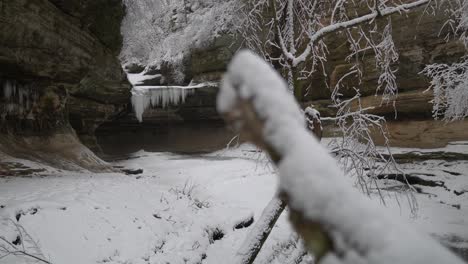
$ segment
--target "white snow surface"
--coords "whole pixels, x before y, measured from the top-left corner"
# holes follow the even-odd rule
[[[166,153],[149,153],[141,151],[132,155],[131,159],[114,164],[134,168],[144,168],[144,175],[130,176],[115,173],[109,174],[76,173],[48,168],[41,176],[30,178],[0,178],[0,205],[6,207],[0,209],[0,235],[12,241],[17,237],[12,221],[23,226],[37,242],[44,256],[54,263],[82,264],[87,263],[198,263],[206,256],[204,263],[221,263],[239,247],[238,242],[247,234],[248,229],[233,230],[237,223],[254,215],[256,219],[275,192],[276,184],[271,170],[258,164],[257,157],[252,154],[252,147],[247,146],[237,150],[212,154],[205,157],[189,157]],[[270,248],[289,232],[284,218],[271,241]],[[0,263],[35,263],[25,258],[6,257]],[[222,240],[212,241],[210,236],[217,228],[225,234]],[[1,161],[19,162],[12,158]],[[31,162],[28,166],[41,166]],[[14,217],[21,214],[19,222]]]
[[[239,96],[243,99],[252,103],[260,119],[264,121],[264,137],[283,158],[279,164],[280,190],[288,195],[291,207],[303,213],[305,217],[312,221],[321,223],[329,230],[340,259],[344,263],[463,263],[458,258],[426,236],[418,232],[365,197],[349,184],[336,162],[312,135],[305,130],[303,116],[293,97],[287,91],[287,86],[278,73],[259,57],[249,51],[241,51],[235,57],[228,68],[218,100],[218,108],[221,113],[233,111]],[[323,263],[338,263],[338,256],[328,254]]]
[[[256,222],[277,190],[277,180],[274,171],[263,163],[259,153],[251,145],[243,145],[238,148],[199,156],[186,156],[168,153],[151,153],[142,151],[132,154],[128,160],[112,163],[116,165],[145,170],[142,175],[131,176],[115,173],[74,172],[59,170],[29,161],[2,156],[0,162],[19,162],[31,168],[45,168],[46,170],[32,177],[0,177],[0,234],[13,242],[17,234],[11,221],[21,224],[37,243],[44,256],[53,263],[81,264],[96,263],[120,264],[125,263],[198,263],[205,253],[207,258],[202,263],[214,264],[225,263],[234,256],[253,226],[235,231],[232,227],[253,214]],[[420,232],[434,235],[454,247],[468,247],[468,196],[457,196],[441,187],[427,188],[418,196],[419,209],[417,217],[411,217],[403,195],[390,193],[386,210],[392,213],[391,219],[401,218]],[[279,220],[256,262],[260,264],[292,264],[287,254],[291,253],[289,248],[293,235],[285,213]],[[410,172],[428,172],[436,174],[436,180],[445,180],[448,187],[468,190],[465,181],[468,162],[450,162],[430,161],[419,164],[407,164],[406,170]],[[11,256],[0,260],[2,264],[35,263],[26,258]],[[210,244],[209,233],[217,227],[226,233],[224,238]],[[364,217],[360,220],[368,225],[375,225],[375,221]],[[453,176],[445,171],[462,172],[465,176]],[[394,200],[394,196],[400,197],[401,207]],[[461,210],[454,208],[452,204],[461,204]],[[22,218],[16,222],[16,216],[19,212]],[[405,244],[404,236],[399,239]],[[382,239],[377,234],[375,240]],[[421,248],[428,244],[422,243]]]

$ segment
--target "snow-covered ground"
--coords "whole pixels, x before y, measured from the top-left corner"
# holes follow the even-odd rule
[[[248,144],[238,148],[209,154],[187,156],[168,153],[152,153],[141,151],[133,154],[125,160],[117,161],[112,165],[133,169],[143,169],[143,173],[138,175],[127,175],[119,173],[98,174],[62,171],[47,167],[43,170],[31,171],[34,176],[12,177],[0,177],[0,236],[11,242],[16,242],[21,249],[24,244],[27,251],[56,263],[133,263],[226,263],[240,246],[250,227],[240,228],[240,223],[249,221],[252,217],[256,220],[275,193],[277,185],[275,173],[261,154]],[[404,170],[428,180],[445,182],[441,187],[418,186],[422,192],[416,195],[419,207],[416,216],[412,215],[405,200],[406,196],[387,191],[388,208],[413,224],[415,228],[433,235],[455,248],[468,248],[468,192],[468,161],[454,161],[428,160],[401,165]],[[287,256],[294,251],[296,243],[285,213],[275,227],[256,263],[287,263]],[[0,259],[0,263],[35,263],[32,258],[10,256]],[[10,165],[17,161],[32,169],[41,165],[6,157],[0,162]],[[468,152],[461,142],[448,147],[451,151]],[[27,233],[37,245],[37,248],[30,248],[34,243],[27,239]],[[398,206],[393,196],[398,196],[401,206]],[[415,151],[399,149],[399,152]],[[18,244],[18,235],[23,242]]]

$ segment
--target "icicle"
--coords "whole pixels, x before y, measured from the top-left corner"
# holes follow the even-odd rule
[[[132,103],[136,117],[141,123],[143,120],[143,115],[144,111],[148,108],[151,102],[151,97],[147,96],[144,90],[135,90],[135,88],[132,92]]]
[[[135,86],[132,92],[132,103],[135,114],[138,120],[141,122],[143,121],[143,115],[146,110],[151,107],[155,108],[159,107],[166,108],[171,105],[175,106],[185,103],[186,97],[194,93],[196,89],[210,87],[216,87],[219,85],[216,83],[209,82],[196,85],[186,86]]]
[[[171,105],[175,106],[184,103],[187,96],[194,93],[195,89],[200,87],[139,87],[132,90],[132,104],[137,118],[141,123],[143,120],[143,115],[146,110],[151,107],[155,108],[157,107],[166,108]]]
[[[20,85],[16,81],[6,80],[2,81],[3,97],[5,101],[3,108],[3,112],[2,115],[15,113],[16,114],[22,115],[30,110],[32,106],[31,97],[32,96],[34,101],[36,98],[34,94],[31,94],[31,87],[26,85]]]
[[[14,82],[6,80],[3,85],[3,87],[5,99],[10,100],[16,93],[16,84]]]

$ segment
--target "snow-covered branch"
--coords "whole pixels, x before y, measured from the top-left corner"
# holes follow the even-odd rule
[[[9,219],[4,225],[9,227],[14,235],[14,239],[10,239],[13,237],[5,237],[4,234],[0,235],[0,260],[5,259],[13,258],[17,260],[23,259],[24,260],[31,260],[35,263],[44,263],[48,264],[52,263],[45,258],[37,244],[32,238],[26,231],[24,227],[20,225],[13,220]]]
[[[347,181],[336,162],[327,151],[305,128],[305,121],[300,109],[294,99],[287,91],[287,85],[279,75],[264,61],[249,51],[241,51],[233,60],[224,79],[218,99],[218,110],[233,126],[247,135],[250,140],[267,151],[278,166],[280,181],[280,192],[287,201],[291,211],[290,218],[295,228],[305,241],[307,249],[315,255],[316,259],[325,263],[463,263],[458,258],[433,240],[421,234],[361,194]]]
[[[254,261],[272,230],[276,222],[284,210],[286,206],[286,201],[278,197],[274,197],[269,203],[262,213],[261,218],[257,222],[257,223],[249,233],[245,241],[241,246],[231,263],[234,264],[249,264],[254,263]]]
[[[461,120],[468,116],[468,57],[465,56],[458,61],[452,64],[435,64],[429,65],[421,72],[430,79],[430,85],[429,89],[433,91],[434,95],[433,106],[433,115],[436,119],[441,118],[447,121]],[[465,44],[465,49],[468,50],[468,0],[458,0],[456,1],[442,1],[448,5],[445,11],[451,15],[451,19],[448,20],[445,26],[449,25],[453,34],[459,38],[459,40]]]
[[[344,36],[350,47],[347,59],[350,63],[354,63],[359,71],[356,77],[361,78],[363,73],[359,70],[362,66],[361,58],[371,52],[375,53],[376,63],[375,67],[380,73],[376,86],[378,92],[383,92],[384,100],[388,102],[395,99],[397,93],[396,71],[395,66],[399,58],[397,50],[393,42],[392,34],[391,19],[393,15],[403,15],[421,7],[436,6],[437,2],[433,0],[413,0],[401,1],[397,0],[379,1],[372,0],[352,1],[334,0],[330,1],[320,0],[299,0],[295,1],[281,0],[260,0],[256,1],[240,1],[245,4],[240,8],[238,21],[233,22],[233,30],[238,33],[244,40],[244,46],[259,53],[276,68],[288,81],[290,89],[294,91],[297,100],[302,101],[305,93],[310,93],[311,84],[304,80],[310,80],[312,75],[320,71],[326,78],[327,72],[327,58],[329,54],[328,46],[331,42],[326,36]]]
[[[423,72],[427,76],[431,79],[431,85],[429,89],[432,89],[434,94],[433,107],[433,115],[436,119],[441,118],[449,121],[460,120],[468,117],[468,61],[466,57],[461,63],[455,63],[451,65],[443,64],[436,64],[427,66]]]

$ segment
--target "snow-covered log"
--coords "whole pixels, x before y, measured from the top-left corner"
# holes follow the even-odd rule
[[[344,178],[344,174],[330,154],[304,127],[305,121],[300,109],[292,96],[287,91],[287,84],[266,62],[250,52],[242,51],[235,56],[228,69],[218,99],[218,110],[233,126],[244,133],[253,142],[267,151],[277,165],[279,170],[281,196],[286,200],[291,211],[290,219],[297,232],[301,235],[308,250],[322,263],[462,263],[460,259],[429,237],[419,233],[406,223],[360,193]]]
[[[286,206],[286,201],[278,197],[274,197],[269,203],[262,213],[261,217],[253,228],[249,233],[245,241],[241,246],[233,260],[232,263],[241,264],[252,264],[260,251],[263,245],[271,232],[273,227],[284,210]]]

